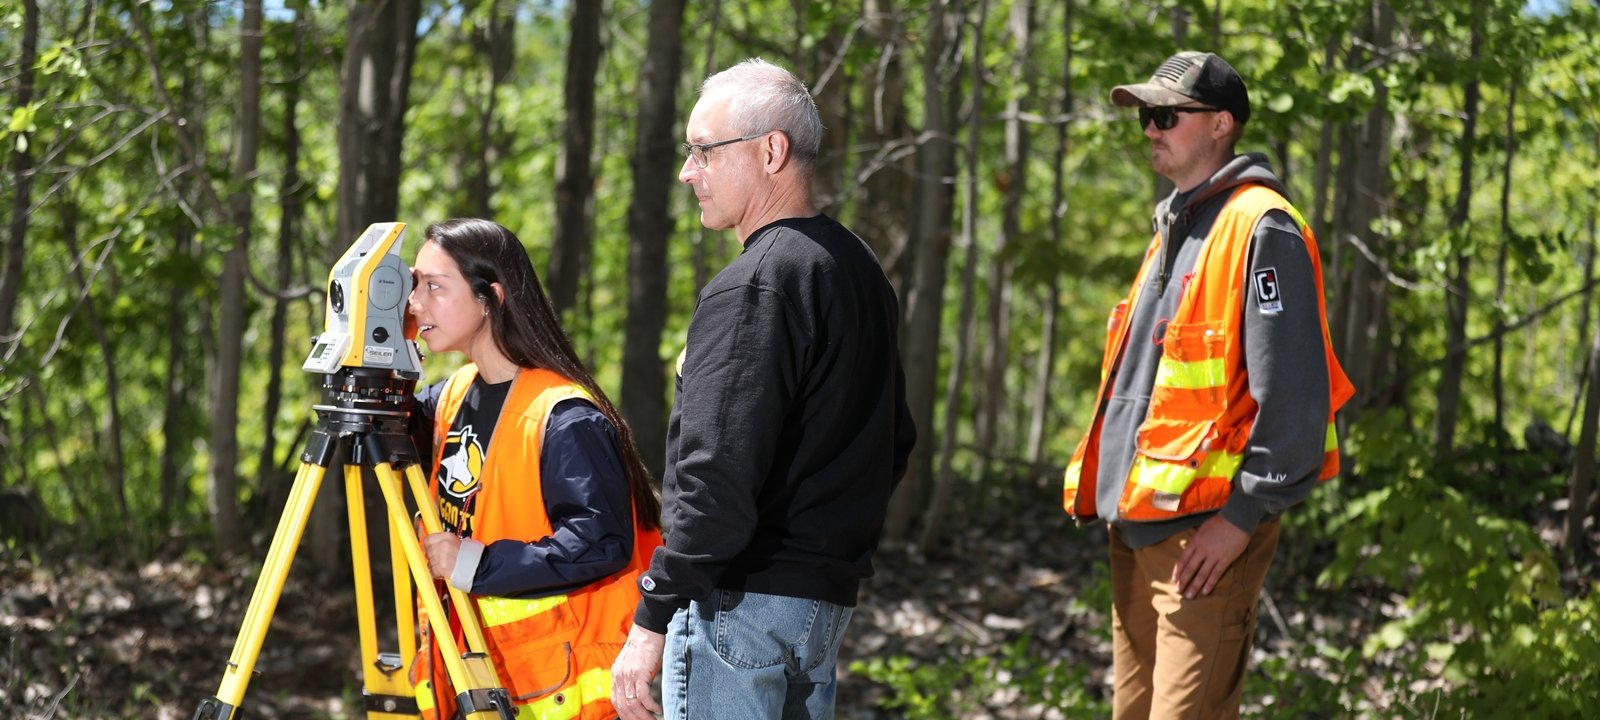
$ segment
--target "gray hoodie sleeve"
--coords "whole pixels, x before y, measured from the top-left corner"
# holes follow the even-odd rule
[[[1314,487],[1321,467],[1329,407],[1329,381],[1322,331],[1323,319],[1311,261],[1298,226],[1285,212],[1273,210],[1258,223],[1252,240],[1253,252],[1246,279],[1243,344],[1251,394],[1259,406],[1234,492],[1220,513],[1225,519],[1249,534],[1259,522],[1305,499]]]

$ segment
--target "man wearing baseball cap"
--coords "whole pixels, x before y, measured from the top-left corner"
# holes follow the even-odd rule
[[[1176,190],[1155,207],[1152,241],[1127,298],[1112,312],[1094,414],[1064,476],[1064,507],[1077,520],[1104,518],[1108,526],[1113,590],[1114,718],[1236,718],[1254,629],[1256,601],[1279,540],[1279,515],[1339,471],[1333,415],[1354,391],[1332,352],[1325,316],[1320,261],[1313,234],[1262,154],[1234,151],[1251,113],[1245,82],[1230,64],[1210,53],[1181,52],[1165,61],[1146,82],[1115,87],[1110,98],[1117,107],[1136,108],[1155,172],[1173,181]]]

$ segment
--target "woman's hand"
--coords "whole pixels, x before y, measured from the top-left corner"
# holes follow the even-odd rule
[[[431,573],[434,578],[448,581],[455,568],[456,562],[460,550],[461,538],[453,533],[441,532],[430,534],[423,538],[422,544]]]

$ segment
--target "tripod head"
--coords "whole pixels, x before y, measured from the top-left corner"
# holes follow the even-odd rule
[[[366,368],[390,370],[415,380],[421,373],[421,359],[414,338],[408,337],[405,328],[406,302],[414,282],[410,271],[398,254],[407,224],[399,222],[371,224],[331,269],[327,292],[325,330],[315,340],[313,348],[303,367],[305,371],[331,374],[346,368]]]

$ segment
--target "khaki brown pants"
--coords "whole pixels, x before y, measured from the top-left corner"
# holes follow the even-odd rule
[[[1171,579],[1173,567],[1197,529],[1183,531],[1157,544],[1135,550],[1124,544],[1113,527],[1108,534],[1113,588],[1114,719],[1238,718],[1244,676],[1254,632],[1258,597],[1278,544],[1280,524],[1276,517],[1259,524],[1244,551],[1224,573],[1211,594],[1188,599],[1181,597]]]

